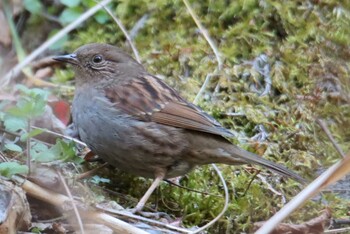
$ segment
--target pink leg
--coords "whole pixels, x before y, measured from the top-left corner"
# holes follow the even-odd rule
[[[165,173],[163,172],[158,174],[153,182],[147,191],[144,195],[140,200],[136,206],[133,210],[133,212],[140,212],[142,210],[146,203],[149,198],[156,188],[159,186],[160,182],[164,179],[165,175]]]

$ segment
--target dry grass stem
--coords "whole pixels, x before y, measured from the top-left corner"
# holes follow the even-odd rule
[[[59,171],[57,172],[59,177],[59,178],[61,181],[68,196],[71,202],[73,209],[75,215],[78,222],[78,225],[81,233],[84,234],[85,232],[84,230],[82,221],[76,205],[74,201],[74,199],[65,181],[65,180]]]
[[[193,233],[199,233],[203,231],[211,226],[217,222],[224,214],[227,211],[229,202],[229,194],[227,185],[225,180],[220,170],[215,164],[211,164],[211,165],[215,170],[219,177],[222,183],[224,189],[225,195],[225,201],[224,206],[222,210],[219,215],[218,215],[212,220],[210,222],[194,231]]]
[[[133,52],[135,56],[135,58],[141,65],[141,60],[138,52],[132,40],[124,26],[120,20],[110,11],[108,7],[104,6],[104,8],[107,12],[113,19],[119,27],[123,33],[132,49]]]
[[[270,233],[274,228],[276,226],[286,218],[299,207],[309,199],[319,192],[325,187],[337,181],[350,172],[350,154],[342,160],[335,164],[327,170],[311,183],[296,196],[279,211],[262,226],[255,234],[263,234]]]
[[[346,155],[345,154],[338,144],[337,143],[329,130],[326,124],[323,120],[317,118],[316,121],[322,129],[326,134],[329,140],[330,140],[334,147],[340,155],[341,155],[344,159]]]

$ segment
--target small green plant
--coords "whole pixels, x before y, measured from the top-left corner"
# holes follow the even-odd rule
[[[6,130],[14,133],[19,131],[20,135],[19,142],[25,142],[29,138],[33,137],[43,132],[38,129],[31,130],[29,127],[31,120],[43,114],[44,113],[48,95],[48,92],[41,89],[29,89],[22,85],[17,85],[16,88],[21,94],[17,101],[15,106],[9,108],[2,112],[2,119]],[[22,149],[20,145],[13,142],[11,143],[7,143],[4,145],[5,149],[18,152],[22,152]],[[4,108],[7,105],[3,105]]]
[[[55,19],[55,21],[60,23],[64,27],[78,18],[88,9],[92,7],[97,4],[97,1],[91,0],[61,0],[57,3],[52,5],[45,5],[39,0],[24,0],[23,3],[25,9],[31,13],[32,22],[34,23],[44,19],[52,20]],[[101,10],[92,17],[95,22],[102,25],[106,23],[110,18],[107,12]],[[65,44],[70,40],[69,35],[66,35],[57,42],[49,48],[56,50],[62,49]],[[49,37],[53,36],[58,30],[57,28],[53,28],[51,32],[49,32]]]
[[[97,1],[91,0],[59,0],[60,4],[64,7],[59,14],[58,20],[62,25],[66,25],[72,22],[78,18],[85,10],[90,8],[97,4]],[[57,5],[48,6],[44,6],[40,0],[25,0],[23,1],[25,9],[29,11],[33,15],[43,15],[42,12],[45,11],[50,15],[55,15],[58,8],[59,9],[63,8]],[[96,22],[103,24],[107,22],[110,18],[107,12],[103,11],[100,11],[93,17]]]
[[[7,176],[5,177],[10,177],[15,174],[24,174],[28,173],[28,167],[24,165],[22,165],[16,162],[2,162],[4,163],[0,163],[0,175]]]
[[[76,162],[81,162],[80,158],[76,157],[75,146],[73,142],[68,142],[58,139],[55,145],[51,146],[42,142],[31,139],[44,131],[40,129],[31,129],[31,122],[36,118],[44,114],[49,93],[45,90],[36,88],[30,89],[22,85],[17,85],[15,88],[19,91],[20,95],[14,106],[8,107],[11,103],[5,102],[0,103],[0,116],[5,130],[18,136],[13,139],[3,139],[4,143],[2,150],[10,154],[15,154],[18,156],[28,156],[28,151],[32,159],[38,162],[48,162],[56,160],[72,160]],[[17,162],[4,162],[0,164],[0,174],[6,176],[10,176],[17,173],[27,173],[28,169],[27,166],[22,165]],[[25,146],[28,150],[23,150]],[[16,157],[20,159],[24,157]]]
[[[6,131],[14,133],[19,133],[20,137],[16,137],[12,140],[8,139],[3,140],[4,144],[1,150],[7,151],[21,155],[23,155],[23,146],[27,140],[41,133],[42,131],[38,129],[30,130],[30,123],[32,119],[41,115],[44,113],[48,94],[46,91],[39,89],[29,89],[26,87],[18,84],[15,88],[19,91],[21,95],[14,106],[7,108],[10,104],[10,103],[3,101],[1,104],[1,119]],[[17,173],[28,173],[28,167],[15,162],[4,162],[0,164],[0,174],[7,176],[11,176]]]

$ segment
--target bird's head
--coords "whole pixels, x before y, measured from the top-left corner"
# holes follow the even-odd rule
[[[140,64],[129,55],[119,48],[108,44],[93,43],[85,45],[79,48],[71,54],[57,56],[53,57],[54,60],[71,64],[72,65],[76,75],[76,82],[79,83],[83,82],[84,83],[95,82],[99,80],[106,80],[114,79],[119,77],[123,77],[124,74],[132,75],[135,71],[135,70],[144,69],[142,65]]]

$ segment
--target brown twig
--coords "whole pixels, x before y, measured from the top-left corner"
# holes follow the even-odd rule
[[[141,17],[135,24],[131,30],[129,31],[130,37],[131,40],[136,37],[136,36],[140,29],[142,29],[144,26],[149,17],[149,13],[148,15],[147,13]]]
[[[212,49],[214,53],[217,60],[218,66],[218,70],[219,72],[222,68],[222,62],[220,54],[214,42],[209,35],[208,31],[205,28],[201,23],[197,16],[192,9],[191,6],[187,0],[183,0],[184,4],[185,4],[187,9],[197,26],[208,43]]]
[[[251,185],[254,180],[260,172],[260,170],[257,170],[256,174],[255,172],[254,174],[250,181],[249,181],[248,185],[245,190],[243,194],[243,196],[245,196]]]
[[[78,175],[74,178],[76,178],[76,180],[80,180],[85,178],[90,177],[95,174],[101,169],[107,165],[109,163],[106,163],[102,164],[102,165],[98,167],[88,171],[84,173],[82,173]]]
[[[194,233],[200,233],[214,224],[222,217],[227,210],[228,209],[229,199],[229,194],[227,185],[225,180],[220,170],[215,164],[211,164],[211,165],[214,169],[218,175],[222,183],[224,189],[225,195],[225,201],[224,206],[221,212],[212,220],[208,223],[201,227],[200,227],[193,232]]]
[[[202,95],[204,92],[206,88],[209,83],[209,82],[213,76],[218,76],[218,74],[208,74],[206,77],[205,81],[204,82],[196,96],[193,101],[194,104],[198,104],[199,99]]]
[[[332,233],[336,234],[343,233],[349,233],[350,231],[350,227],[345,227],[347,228],[342,228],[334,229],[324,230],[323,233],[328,233],[326,234]]]
[[[108,212],[112,214],[119,215],[117,216],[127,218],[129,219],[138,220],[138,221],[147,223],[160,227],[166,228],[170,230],[176,231],[182,233],[192,233],[192,231],[182,228],[177,227],[167,224],[154,220],[147,218],[141,216],[135,215],[131,213],[107,208],[97,205],[97,208],[104,211],[104,212]]]
[[[31,171],[31,156],[30,152],[31,148],[30,141],[29,133],[31,129],[31,123],[30,119],[28,119],[27,124],[28,124],[27,128],[27,132],[28,136],[26,140],[26,151],[27,163],[28,171],[28,175],[30,175]]]
[[[217,68],[214,72],[207,75],[205,81],[201,87],[194,100],[193,103],[196,104],[198,103],[199,99],[204,92],[212,77],[218,75],[217,73],[221,71],[223,66],[220,54],[214,42],[209,35],[208,31],[205,28],[201,23],[199,19],[192,9],[190,4],[189,4],[187,0],[183,0],[184,3],[188,11],[199,29],[205,39],[206,40],[213,51],[215,55],[217,62]]]
[[[75,138],[68,136],[55,132],[51,131],[47,129],[40,128],[35,126],[31,126],[31,128],[35,129],[39,129],[46,133],[52,134],[53,135],[58,136],[64,139],[73,141],[74,142],[81,145],[82,146],[87,147],[87,145],[83,142]]]
[[[59,171],[57,171],[57,173],[60,179],[71,202],[71,204],[73,208],[74,213],[77,219],[80,230],[81,233],[84,234],[85,232],[84,230],[82,221],[76,205],[74,201],[73,197],[63,177]]]
[[[4,133],[14,136],[19,137],[22,135],[20,134],[8,131],[3,128],[0,128],[0,132],[4,132]],[[35,138],[32,139],[43,144],[50,146],[52,146],[52,144],[39,140]],[[32,128],[34,127],[32,126],[31,126]]]
[[[5,155],[0,151],[0,162],[8,162],[9,161]]]
[[[123,33],[132,49],[133,52],[137,61],[137,62],[141,64],[141,60],[138,52],[127,31],[122,23],[108,8],[109,7],[104,6],[103,7],[107,12],[113,19],[119,27]]]
[[[201,191],[194,189],[189,188],[181,185],[179,184],[177,184],[171,181],[166,179],[165,181],[170,184],[180,188],[185,189],[192,192],[198,193],[204,195],[208,195],[218,197],[222,198],[221,197],[223,196],[219,195],[213,194],[207,192]]]
[[[266,184],[267,187],[270,191],[279,196],[281,196],[282,200],[282,204],[285,204],[286,203],[286,199],[284,195],[280,192],[279,192],[273,188],[271,184],[267,182],[266,178],[264,177],[260,174],[258,174],[257,177],[260,178],[261,181],[265,184]]]
[[[12,179],[14,181],[18,184],[25,190],[27,194],[40,200],[46,202],[55,206],[59,208],[63,211],[69,211],[71,207],[72,200],[68,197],[64,195],[57,193],[51,191],[43,188],[19,176],[13,176]],[[111,228],[117,233],[128,233],[143,234],[147,234],[146,232],[127,223],[113,217],[107,214],[94,210],[90,211],[86,205],[78,201],[73,201],[77,203],[76,206],[79,209],[81,217],[85,219],[92,219],[94,222],[103,224]]]
[[[341,155],[344,159],[346,155],[345,154],[339,146],[333,137],[326,124],[324,121],[318,118],[316,118],[316,121],[322,129],[326,134],[328,138],[331,142],[340,155]]]
[[[52,59],[52,56],[47,56],[49,57],[40,58],[42,59],[36,60],[34,61],[29,64],[32,68],[32,69],[36,70],[47,67],[50,67],[54,65],[59,64],[59,62],[57,61]]]

